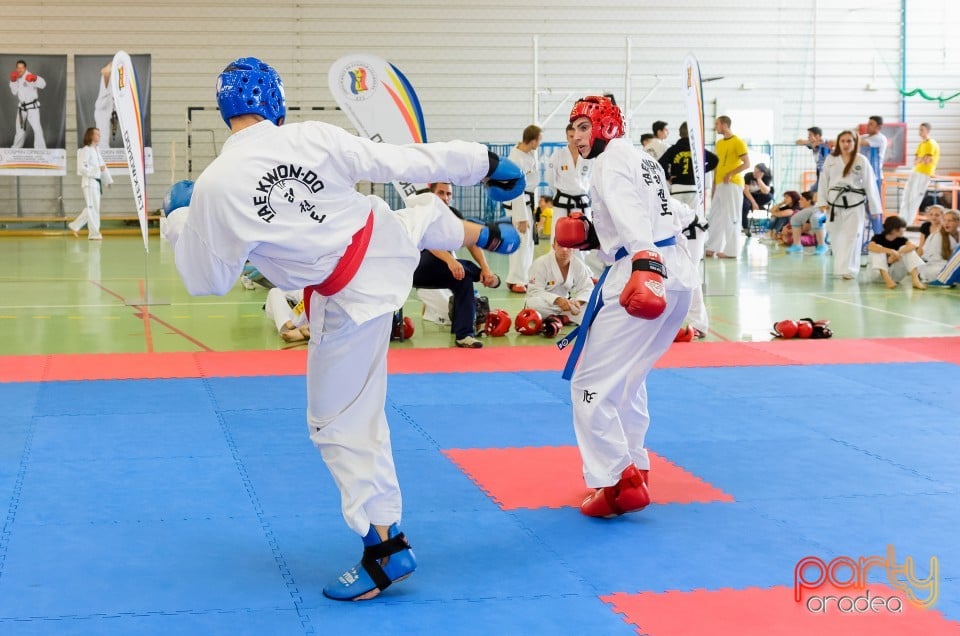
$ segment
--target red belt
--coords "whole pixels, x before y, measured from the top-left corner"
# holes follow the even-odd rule
[[[374,215],[371,211],[364,226],[354,234],[345,252],[330,275],[321,283],[304,287],[304,307],[309,321],[311,296],[315,292],[328,297],[338,293],[353,279],[363,260],[371,239],[374,222]]]

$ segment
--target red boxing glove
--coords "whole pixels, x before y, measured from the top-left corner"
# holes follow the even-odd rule
[[[632,273],[619,298],[621,304],[631,316],[646,319],[655,319],[663,313],[666,307],[665,289],[663,280],[667,278],[666,269],[662,262],[660,255],[654,251],[641,251],[633,254],[632,265]]]
[[[36,75],[31,73],[27,73],[29,74],[26,74],[25,78],[27,82],[34,82],[38,79]]]
[[[600,244],[593,223],[581,212],[577,211],[558,219],[556,225],[556,240],[559,246],[581,250],[589,250],[599,248]]]
[[[10,77],[10,82],[14,82],[18,80],[20,76],[18,71],[15,70],[11,72]]]

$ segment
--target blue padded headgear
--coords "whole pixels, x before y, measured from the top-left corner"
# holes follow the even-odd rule
[[[173,211],[180,208],[189,206],[192,197],[194,186],[194,182],[189,180],[182,180],[172,185],[165,194],[163,200],[163,208],[165,215],[169,215]]]
[[[219,76],[217,87],[217,101],[224,121],[230,127],[230,117],[247,114],[257,114],[277,125],[281,125],[286,113],[285,99],[282,80],[276,70],[264,62],[255,57],[244,57],[231,62]]]

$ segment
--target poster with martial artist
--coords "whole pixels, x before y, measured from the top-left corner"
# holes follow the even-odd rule
[[[95,127],[100,130],[100,151],[113,177],[129,177],[123,140],[109,83],[113,54],[98,55],[74,55],[76,97],[77,146],[81,148],[83,135],[87,128]],[[144,147],[145,173],[153,174],[153,163],[150,120],[151,114],[150,98],[151,90],[151,56],[147,54],[131,54],[130,58],[136,72]]]
[[[0,68],[7,76],[8,89],[0,96],[0,175],[27,176],[66,174],[66,103],[67,55],[4,54],[0,55]]]

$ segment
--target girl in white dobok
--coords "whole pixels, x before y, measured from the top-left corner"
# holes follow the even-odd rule
[[[83,140],[84,145],[78,152],[77,158],[78,162],[77,172],[81,177],[81,183],[85,204],[85,208],[68,226],[75,236],[85,225],[89,225],[88,240],[98,240],[102,239],[100,231],[100,209],[102,185],[109,185],[113,182],[98,148],[100,139],[100,132],[98,128],[88,128],[85,132]]]
[[[833,255],[833,274],[847,280],[854,279],[859,272],[865,213],[865,205],[869,205],[870,215],[881,217],[883,210],[876,178],[867,158],[858,152],[858,138],[852,131],[844,130],[838,136],[834,150],[825,160],[818,187],[821,198],[821,207],[827,212],[831,247]]]

